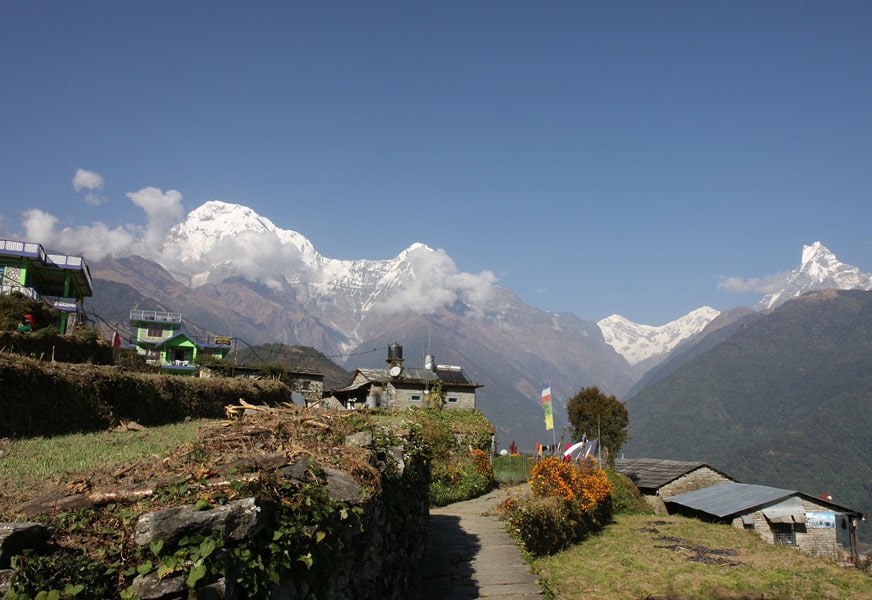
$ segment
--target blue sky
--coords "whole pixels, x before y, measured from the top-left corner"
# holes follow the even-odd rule
[[[280,227],[301,232],[325,257],[387,259],[417,241],[446,251],[465,273],[489,272],[532,305],[597,320],[616,312],[638,322],[659,326],[705,304],[721,309],[754,304],[764,291],[729,291],[718,285],[730,276],[747,282],[798,267],[803,245],[820,240],[844,262],[872,271],[872,3],[866,2],[498,2],[83,2],[0,3],[0,173],[4,186],[0,208],[0,237],[22,236],[29,208],[56,218],[56,229],[103,226],[105,233],[145,225],[147,211],[133,199],[145,188],[179,192],[184,213],[212,199],[248,205]]]

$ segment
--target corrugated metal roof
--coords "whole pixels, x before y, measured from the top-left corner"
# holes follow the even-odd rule
[[[730,477],[702,462],[690,462],[660,459],[643,458],[633,459],[615,459],[615,467],[617,471],[631,479],[638,489],[643,491],[656,490],[677,479],[702,467],[707,467],[729,478]]]
[[[795,495],[800,495],[797,491],[775,488],[766,486],[727,482],[663,499],[667,505],[673,504],[678,505],[721,518],[728,517],[747,512],[778,502]]]

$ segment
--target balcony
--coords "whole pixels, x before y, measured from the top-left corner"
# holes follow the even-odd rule
[[[34,288],[18,285],[0,285],[0,295],[6,295],[18,292],[31,299],[38,302],[45,302],[53,308],[65,312],[78,312],[80,309],[80,304],[77,298],[54,296],[47,296],[39,293]]]
[[[158,311],[136,310],[130,310],[130,321],[133,322],[139,321],[143,322],[170,323],[181,324],[182,320],[182,316],[181,313],[175,313]]]

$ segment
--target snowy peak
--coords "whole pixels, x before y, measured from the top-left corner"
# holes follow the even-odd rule
[[[632,366],[653,357],[664,356],[681,342],[700,332],[715,318],[720,314],[716,309],[706,306],[695,310],[676,320],[661,326],[650,326],[635,323],[619,315],[613,315],[602,320],[597,323],[603,335],[605,342],[614,348]]]
[[[864,274],[856,267],[842,263],[828,248],[819,241],[803,247],[801,266],[786,274],[783,285],[778,289],[765,295],[756,306],[758,310],[770,309],[792,298],[809,291],[831,288],[872,290],[872,274]]]
[[[490,294],[494,277],[489,271],[479,274],[459,273],[453,261],[443,250],[434,250],[421,243],[414,243],[391,260],[339,260],[321,256],[309,240],[295,231],[281,229],[249,207],[217,201],[210,201],[190,212],[185,221],[172,228],[165,238],[159,262],[179,281],[193,288],[222,282],[234,277],[265,285],[274,291],[290,293],[307,310],[324,316],[324,321],[353,340],[356,325],[369,313],[390,314],[407,311],[427,314],[460,301],[468,307],[486,301]]]

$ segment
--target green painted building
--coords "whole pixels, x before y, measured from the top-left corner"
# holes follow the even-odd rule
[[[76,326],[86,322],[86,317],[83,307],[83,298],[92,296],[93,292],[91,274],[83,257],[60,254],[49,254],[40,243],[0,239],[0,294],[9,294],[19,292],[38,302],[42,302],[59,312],[57,327],[60,334],[72,333]]]
[[[146,310],[131,310],[130,315],[131,330],[135,335],[134,345],[139,355],[143,355],[148,363],[159,366],[162,373],[182,374],[195,376],[199,374],[197,359],[206,355],[222,360],[231,349],[232,342],[231,338],[221,337],[200,338],[187,334],[182,327],[182,315],[178,313]]]

